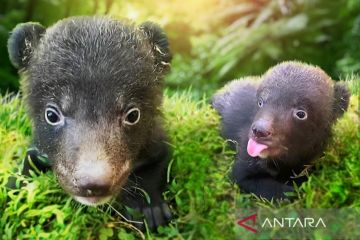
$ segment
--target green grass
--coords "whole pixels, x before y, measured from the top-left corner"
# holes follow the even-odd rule
[[[191,100],[190,93],[165,97],[164,112],[173,150],[173,157],[169,167],[169,189],[164,195],[170,203],[174,218],[169,226],[159,228],[159,233],[141,233],[135,230],[118,215],[111,214],[107,206],[97,208],[80,206],[61,190],[51,172],[29,178],[17,177],[29,183],[19,190],[6,190],[5,181],[10,175],[14,175],[13,170],[21,161],[30,142],[31,130],[20,96],[0,98],[0,239],[135,239],[139,238],[156,239],[235,239],[238,229],[236,225],[237,213],[236,209],[254,207],[279,208],[336,208],[349,207],[360,209],[360,164],[359,141],[360,137],[359,126],[359,95],[352,96],[350,109],[334,128],[334,136],[325,154],[315,165],[315,169],[309,179],[298,191],[299,198],[293,202],[271,203],[257,199],[249,194],[240,194],[238,188],[231,184],[227,176],[233,160],[233,153],[227,149],[226,143],[219,135],[219,118],[205,100],[199,101]],[[354,94],[359,92],[358,78],[351,83]]]

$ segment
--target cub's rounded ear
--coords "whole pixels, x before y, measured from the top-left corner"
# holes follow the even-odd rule
[[[30,22],[26,23],[19,24],[13,29],[8,40],[8,47],[9,57],[12,64],[18,69],[26,69],[33,53],[46,29],[42,25],[35,23]]]
[[[145,23],[141,24],[139,28],[145,33],[145,35],[149,41],[153,48],[153,52],[154,54],[157,67],[161,72],[163,72],[170,69],[170,64],[172,57],[169,47],[169,44],[168,39],[165,33],[160,26],[152,22],[143,22]]]
[[[346,85],[343,83],[336,83],[334,86],[334,95],[333,118],[334,120],[342,116],[347,109],[349,104],[350,94],[350,92]]]

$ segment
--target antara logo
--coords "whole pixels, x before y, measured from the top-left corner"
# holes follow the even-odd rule
[[[287,217],[285,218],[265,218],[265,219],[259,226],[262,228],[279,228],[277,227],[284,228],[305,228],[309,227],[312,228],[316,228],[321,227],[326,228],[326,225],[323,219],[321,218],[316,219],[311,217],[299,218],[293,218]],[[256,226],[257,214],[253,214],[249,216],[242,219],[237,222],[238,225],[252,232],[256,233],[257,231]],[[251,221],[250,225],[244,223],[249,221]]]
[[[282,227],[294,228],[298,227],[303,228],[309,227],[313,228],[322,227],[326,228],[326,225],[322,218],[316,219],[309,217],[305,217],[307,218],[272,218],[274,219],[266,218],[265,220],[262,224],[261,226],[262,228],[266,226],[271,227],[269,228],[279,227],[284,228]]]
[[[252,214],[254,215],[251,215],[243,219],[238,221],[237,223],[240,227],[241,226],[246,229],[255,233],[258,231],[254,228],[256,225],[256,220],[257,214]],[[244,222],[248,221],[251,220],[252,222],[251,226],[244,224]]]

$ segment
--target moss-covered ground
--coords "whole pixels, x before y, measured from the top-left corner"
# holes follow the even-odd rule
[[[355,78],[350,83],[353,94],[349,111],[339,120],[334,128],[334,135],[323,157],[317,160],[309,180],[298,189],[296,200],[292,202],[270,203],[256,198],[249,194],[240,193],[239,189],[229,181],[228,175],[233,159],[233,153],[227,148],[227,144],[219,135],[219,117],[209,105],[207,100],[195,101],[186,93],[166,97],[163,106],[166,128],[171,139],[173,154],[168,170],[168,180],[169,188],[164,197],[170,202],[174,218],[168,226],[159,228],[158,233],[140,232],[130,227],[122,217],[114,213],[109,206],[97,207],[85,207],[75,202],[60,188],[51,172],[28,178],[16,175],[13,169],[20,164],[31,141],[31,129],[22,100],[21,96],[2,96],[0,100],[0,239],[136,239],[140,238],[155,239],[237,239],[236,211],[240,208],[258,207],[279,208],[341,208],[348,207],[358,211],[360,207],[360,154],[359,141],[360,137],[359,124],[359,79]],[[11,174],[28,183],[19,190],[10,190],[5,187],[6,181]]]

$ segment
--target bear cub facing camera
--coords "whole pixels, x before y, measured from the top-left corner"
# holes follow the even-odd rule
[[[331,134],[331,128],[336,119],[340,117],[347,110],[350,94],[345,85],[338,83],[333,84],[330,77],[322,70],[317,67],[297,62],[285,62],[275,66],[267,71],[263,77],[249,77],[231,82],[213,97],[213,107],[219,112],[221,119],[222,135],[233,142],[237,150],[236,158],[232,170],[232,179],[245,191],[267,199],[280,199],[286,197],[285,193],[294,191],[293,183],[301,183],[306,177],[300,177],[312,160],[322,155]]]
[[[162,196],[166,183],[166,173],[169,157],[169,151],[159,109],[162,101],[163,77],[169,70],[171,57],[167,38],[163,31],[155,24],[147,22],[137,27],[132,24],[105,17],[75,17],[62,20],[47,29],[36,23],[19,24],[12,32],[8,42],[10,60],[25,78],[24,89],[25,99],[33,125],[33,142],[40,153],[47,155],[52,169],[63,189],[79,202],[88,205],[104,204],[113,199],[142,212],[150,228],[165,224],[170,218],[170,211]],[[147,193],[145,197],[143,191]]]

